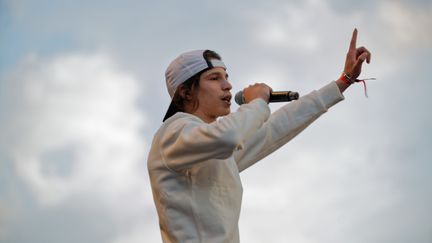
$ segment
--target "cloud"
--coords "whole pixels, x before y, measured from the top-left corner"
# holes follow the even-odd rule
[[[372,53],[372,65],[365,65],[365,72],[380,74],[381,78],[390,76],[402,67],[411,65],[411,60],[407,60],[407,56],[411,57],[418,54],[420,49],[431,49],[432,35],[428,29],[432,29],[432,21],[430,17],[432,10],[432,4],[413,4],[407,1],[384,1],[376,2],[364,1],[356,3],[352,2],[345,2],[341,4],[337,1],[323,1],[307,0],[309,1],[272,4],[268,4],[264,7],[248,9],[241,14],[248,24],[247,33],[251,38],[251,42],[255,44],[253,51],[260,58],[247,61],[246,63],[253,61],[251,70],[261,72],[261,76],[271,75],[275,72],[264,72],[272,69],[285,70],[285,74],[279,75],[282,80],[285,75],[296,80],[318,80],[324,77],[332,77],[339,74],[343,66],[352,30],[356,27],[359,29],[358,46],[366,46]],[[309,88],[313,88],[317,84],[313,83]],[[308,68],[312,71],[304,72]]]
[[[0,213],[7,218],[2,218],[0,237],[9,242],[15,242],[31,240],[37,242],[57,242],[68,233],[49,234],[50,230],[64,232],[64,228],[77,224],[83,226],[77,228],[79,236],[67,236],[82,242],[114,238],[129,232],[127,227],[144,226],[157,220],[152,203],[151,193],[145,163],[148,145],[141,133],[147,125],[147,115],[137,106],[137,101],[144,92],[136,77],[116,63],[112,57],[105,53],[72,53],[58,55],[51,58],[40,58],[35,55],[29,55],[14,71],[2,76],[0,97],[2,106],[0,117],[1,124],[0,157],[8,159],[2,162],[2,167],[8,168],[8,161],[12,161],[10,173],[5,179],[7,189],[0,199]],[[157,236],[157,222],[145,227]],[[27,234],[19,234],[19,230],[25,230]],[[39,222],[37,226],[33,225],[36,218]],[[2,214],[5,209],[9,214]]]
[[[379,5],[379,14],[378,16],[386,27],[384,31],[392,36],[389,39],[393,40],[389,44],[396,42],[399,46],[412,48],[411,47],[419,48],[422,47],[432,48],[432,33],[426,30],[432,29],[432,6],[431,4],[423,6],[414,6],[407,4],[402,4],[401,2],[389,1],[385,1]]]
[[[136,106],[137,99],[141,93],[135,77],[122,69],[106,54],[74,54],[58,56],[48,60],[40,59],[36,56],[30,56],[9,78],[10,97],[15,97],[15,105],[3,119],[7,120],[2,125],[2,133],[13,142],[7,146],[15,166],[17,175],[26,184],[40,204],[47,206],[60,204],[74,195],[85,194],[97,194],[108,201],[133,188],[143,180],[136,171],[146,154],[146,144],[139,135],[141,130],[145,125],[145,116]]]
[[[153,242],[160,242],[161,238],[160,234],[156,234],[156,232],[151,229],[149,231],[149,226],[144,223],[137,223],[130,228],[132,229],[127,230],[126,233],[118,236],[111,242],[114,243],[134,243]]]
[[[275,6],[271,9],[257,10],[249,12],[246,16],[256,26],[253,30],[252,34],[254,41],[262,45],[273,48],[281,48],[305,52],[312,52],[317,50],[317,48],[321,47],[318,34],[314,31],[317,18],[327,19],[331,16],[330,11],[325,2],[319,1],[307,1],[302,4],[294,3],[286,3]]]
[[[397,153],[392,146],[378,146],[374,149],[368,146],[353,146],[350,140],[340,138],[338,133],[334,133],[334,139],[327,137],[327,145],[313,140],[317,137],[326,136],[321,130],[330,129],[322,126],[322,121],[317,121],[320,125],[319,131],[314,131],[314,135],[301,135],[277,152],[242,174],[244,189],[242,216],[240,222],[242,239],[246,242],[261,242],[267,239],[282,239],[299,242],[402,242],[408,238],[416,242],[427,242],[427,232],[430,232],[430,220],[423,216],[424,212],[430,211],[431,207],[424,203],[416,202],[431,202],[429,189],[421,188],[427,176],[420,176],[420,180],[411,177],[401,165],[405,160],[404,152]],[[411,158],[410,166],[420,167],[427,171],[429,167],[417,159]],[[355,144],[364,144],[368,141],[357,140]],[[404,180],[411,181],[408,185]]]

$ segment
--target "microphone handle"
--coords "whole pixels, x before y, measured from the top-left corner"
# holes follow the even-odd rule
[[[274,91],[270,93],[269,102],[285,102],[289,101],[296,100],[300,97],[299,96],[298,92],[286,91]]]

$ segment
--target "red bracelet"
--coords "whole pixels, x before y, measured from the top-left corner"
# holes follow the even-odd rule
[[[365,80],[375,80],[375,78],[370,78],[360,79],[351,80],[353,79],[346,74],[347,73],[342,73],[340,80],[341,80],[348,85],[353,84],[355,82],[362,82],[364,87],[365,98],[366,97],[368,97],[367,89]]]
[[[352,84],[356,81],[354,81],[345,73],[342,73],[341,77],[340,78],[342,81],[348,85]]]

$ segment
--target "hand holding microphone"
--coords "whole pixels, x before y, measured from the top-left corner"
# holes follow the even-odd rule
[[[264,99],[267,103],[272,102],[285,102],[299,99],[299,95],[297,92],[287,91],[273,91],[270,87],[263,83],[257,83],[250,86],[235,94],[235,99],[236,103],[240,105],[248,103],[256,98],[260,98]]]
[[[236,94],[235,99],[238,104],[238,94],[241,93],[241,97],[244,102],[242,103],[248,103],[253,100],[257,98],[261,98],[267,102],[268,103],[269,103],[270,93],[272,90],[269,86],[263,83],[255,83],[254,85],[250,85],[246,88],[242,89],[244,90]]]

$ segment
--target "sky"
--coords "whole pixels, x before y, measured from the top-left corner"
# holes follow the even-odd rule
[[[248,243],[272,242],[323,243],[361,242],[380,243],[432,243],[432,103],[429,97],[432,72],[432,1],[385,0],[379,1],[306,0],[302,1],[165,1],[111,0],[99,1],[0,0],[0,243],[67,243],[124,243],[161,242],[156,211],[153,203],[146,162],[153,135],[160,126],[170,100],[165,84],[164,73],[170,61],[184,51],[199,49],[210,49],[219,52],[227,66],[234,93],[255,82],[264,82],[276,90],[292,90],[304,95],[329,83],[341,74],[352,31],[358,29],[358,46],[365,46],[372,54],[371,64],[364,65],[361,77],[374,77],[378,79],[367,83],[369,98],[365,97],[361,84],[355,84],[344,93],[346,99],[333,107],[303,132],[280,149],[241,174],[244,191],[239,227],[241,241]],[[270,104],[271,110],[275,111],[284,104]]]

